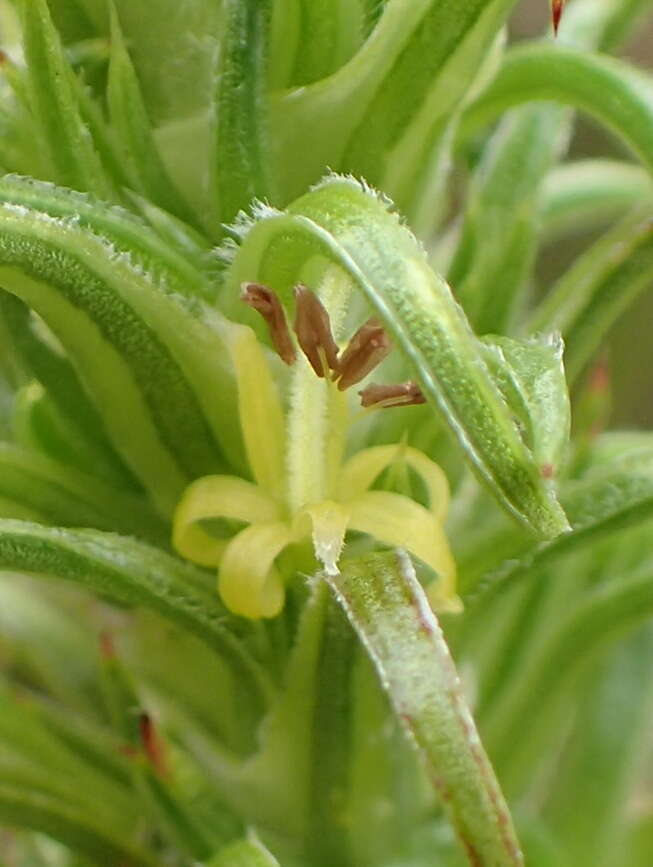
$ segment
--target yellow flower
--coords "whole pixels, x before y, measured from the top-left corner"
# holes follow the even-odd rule
[[[250,327],[235,324],[228,326],[228,344],[237,380],[240,422],[253,482],[235,476],[217,475],[200,478],[188,487],[176,509],[173,527],[173,545],[182,556],[198,564],[218,569],[218,590],[227,608],[248,618],[274,617],[284,603],[284,581],[274,561],[288,545],[311,539],[316,558],[327,573],[337,573],[347,529],[367,534],[383,544],[405,549],[438,574],[429,592],[433,606],[441,610],[459,610],[460,604],[455,592],[455,565],[442,527],[450,495],[447,480],[439,466],[418,450],[403,444],[373,446],[343,460],[346,433],[351,418],[346,395],[332,380],[321,346],[313,347],[311,364],[304,355],[294,358],[290,349],[284,352],[292,366],[289,407],[286,417],[262,348]],[[427,491],[428,507],[403,494],[371,489],[376,480],[386,469],[402,462],[421,478]],[[321,295],[334,321],[342,318],[344,299],[341,284],[336,276],[321,285]],[[324,360],[323,378],[316,376],[318,356]],[[305,352],[300,329],[295,327]]]

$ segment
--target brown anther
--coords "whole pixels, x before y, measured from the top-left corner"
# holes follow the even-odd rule
[[[296,359],[295,349],[290,334],[284,310],[275,292],[262,284],[252,283],[242,283],[241,288],[241,300],[261,315],[266,322],[272,343],[278,354],[285,363],[289,365],[293,364]]]
[[[388,408],[398,406],[406,406],[424,404],[426,400],[419,387],[415,382],[409,381],[408,382],[392,385],[384,385],[372,384],[359,392],[361,399],[361,405],[366,408]]]
[[[144,752],[153,769],[162,776],[164,771],[162,748],[155,731],[154,725],[151,717],[147,712],[142,712],[139,716],[139,732],[141,744]]]
[[[349,342],[340,359],[337,373],[338,383],[338,389],[342,391],[360,381],[378,365],[391,352],[391,343],[381,323],[375,318],[371,318],[358,329]]]
[[[294,290],[296,305],[294,328],[300,346],[318,377],[327,377],[329,370],[338,371],[338,348],[333,337],[328,313],[314,292],[299,284]]]
[[[551,0],[551,14],[554,33],[557,35],[558,30],[563,10],[566,0]]]

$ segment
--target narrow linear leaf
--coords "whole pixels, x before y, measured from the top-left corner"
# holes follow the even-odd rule
[[[105,239],[115,247],[116,252],[128,255],[130,260],[148,273],[164,289],[190,299],[196,296],[212,299],[215,291],[208,283],[207,278],[197,266],[198,256],[193,263],[190,252],[186,257],[178,252],[179,244],[173,247],[154,232],[140,219],[125,209],[104,202],[91,196],[64,189],[30,178],[11,175],[0,178],[0,201],[10,205],[27,208],[57,218],[68,220],[88,229],[98,236]]]
[[[325,576],[368,652],[399,719],[419,751],[432,783],[439,792],[470,863],[479,866],[521,865],[523,860],[508,811],[491,766],[480,743],[471,714],[465,705],[457,675],[438,623],[415,576],[413,567],[405,554],[399,552],[391,554],[377,554],[348,562],[339,576]]]
[[[218,441],[237,456],[240,439],[235,403],[233,375],[219,331],[201,322],[174,296],[166,294],[126,257],[117,253],[111,244],[72,222],[21,206],[0,204],[0,274],[4,288],[19,297],[40,315],[62,343],[99,412],[114,448],[151,494],[161,512],[169,515],[190,478],[219,470],[224,466]],[[220,403],[213,395],[217,382],[222,386]],[[210,313],[213,323],[220,324],[219,316]]]
[[[190,223],[196,222],[194,216],[171,180],[161,158],[154,139],[150,122],[138,79],[125,44],[115,4],[111,4],[111,49],[107,93],[108,104],[112,123],[116,131],[123,161],[131,168],[130,175],[134,188],[160,206]]]
[[[28,73],[28,82],[31,108],[38,122],[39,134],[47,150],[58,182],[83,191],[91,191],[102,197],[111,199],[113,191],[96,150],[89,130],[82,118],[74,80],[74,74],[67,59],[57,31],[51,19],[46,0],[21,0],[20,5],[23,41]]]
[[[539,210],[539,186],[564,144],[564,114],[558,106],[537,106],[516,110],[507,114],[486,146],[482,160],[471,182],[459,243],[448,273],[448,278],[473,325],[481,334],[505,332],[514,318],[516,301],[532,266],[535,257]]]
[[[154,867],[155,863],[147,853],[136,851],[127,843],[110,837],[104,828],[96,826],[83,815],[62,803],[60,799],[29,791],[3,783],[0,787],[0,819],[6,824],[28,828],[51,836],[76,851],[100,863],[122,864],[126,867]]]
[[[341,267],[381,319],[409,365],[408,375],[417,378],[426,397],[443,417],[460,444],[463,453],[503,506],[541,537],[553,537],[568,528],[565,518],[555,498],[554,491],[517,431],[513,416],[483,359],[483,351],[445,281],[430,269],[423,251],[409,231],[389,209],[389,204],[353,180],[332,177],[295,202],[285,214],[262,209],[256,224],[242,227],[245,236],[229,273],[225,299],[236,298],[239,282],[257,280],[272,286],[287,300],[293,282],[318,281],[322,270],[329,262]],[[235,317],[244,315],[234,307]],[[274,247],[275,257],[266,255]]]
[[[222,608],[216,595],[195,570],[158,550],[124,537],[88,530],[60,530],[20,521],[2,520],[0,524],[0,569],[21,571],[71,581],[115,602],[148,608],[193,634],[225,658],[242,677],[242,686],[260,698],[269,694],[267,678],[237,637],[247,631],[247,626]]]
[[[643,206],[638,212],[625,218],[581,255],[561,278],[533,313],[527,324],[528,330],[555,329],[561,332],[566,344],[565,365],[570,382],[574,382],[590,360],[611,327],[637,296],[653,282],[653,219],[650,206]]]
[[[615,133],[628,144],[649,171],[653,169],[653,83],[644,73],[619,60],[601,55],[548,45],[531,45],[513,49],[506,54],[498,74],[489,86],[465,112],[461,122],[461,135],[467,135],[478,127],[487,123],[511,106],[534,100],[551,100],[565,104],[586,112]],[[611,94],[611,99],[605,99],[606,92]]]
[[[229,845],[206,863],[205,867],[280,867],[279,863],[259,841],[243,840]]]
[[[492,745],[492,755],[511,791],[515,789],[524,773],[532,774],[532,762],[527,759],[538,754],[538,747],[546,735],[549,721],[569,687],[589,663],[630,630],[653,617],[653,582],[649,563],[634,574],[604,583],[588,594],[566,613],[541,650],[526,679],[519,679],[499,714],[485,727],[486,742]]]
[[[653,183],[648,173],[638,165],[615,160],[601,159],[588,159],[565,163],[552,170],[543,182],[541,193],[540,210],[541,231],[545,243],[550,243],[577,230],[585,231],[610,224],[647,199],[653,200]]]
[[[213,184],[217,217],[220,222],[228,223],[255,198],[270,197],[272,193],[267,142],[267,94],[266,89],[268,48],[271,8],[269,0],[227,0],[224,5],[225,20],[213,109],[214,140],[212,160]]]
[[[93,477],[61,465],[43,456],[7,443],[0,443],[0,496],[33,510],[49,523],[67,526],[92,527],[109,531],[117,531],[161,543],[167,539],[166,527],[152,512],[151,508],[142,496],[118,490]]]

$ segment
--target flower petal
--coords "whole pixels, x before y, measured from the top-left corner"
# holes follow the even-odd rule
[[[262,349],[253,331],[248,326],[234,325],[229,330],[228,343],[237,378],[240,422],[250,467],[257,483],[276,498],[283,497],[285,476],[284,451],[285,432],[283,413],[277,389],[269,369]]]
[[[195,481],[186,490],[176,509],[173,520],[173,547],[185,558],[204,566],[216,566],[219,562],[227,542],[208,533],[198,523],[203,520],[224,518],[248,523],[272,521],[280,517],[280,507],[272,498],[256,485],[236,477],[226,476],[206,476]]]
[[[282,608],[285,594],[282,579],[273,564],[276,557],[292,540],[291,528],[287,523],[277,521],[269,523],[257,523],[243,530],[227,543],[220,565],[218,576],[218,590],[225,605],[234,613],[250,618],[274,617]]]
[[[412,447],[400,443],[396,444],[375,446],[359,452],[347,461],[341,471],[339,489],[342,499],[353,499],[366,491],[383,471],[397,461],[405,461],[423,480],[427,488],[430,510],[438,521],[442,521],[445,517],[449,501],[449,485],[443,470],[422,452]]]
[[[338,561],[344,542],[344,538],[350,515],[350,506],[326,500],[320,503],[304,508],[297,519],[301,522],[303,516],[309,517],[312,525],[312,540],[316,558],[321,562],[328,575],[338,575]]]
[[[395,493],[382,491],[367,491],[352,502],[349,528],[369,534],[384,544],[405,549],[439,574],[439,579],[430,597],[437,603],[439,610],[460,610],[460,603],[456,594],[456,567],[443,528],[432,512],[409,498]]]

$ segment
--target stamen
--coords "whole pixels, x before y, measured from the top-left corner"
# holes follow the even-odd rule
[[[554,34],[557,34],[563,10],[566,0],[551,0],[551,14]]]
[[[300,346],[318,377],[325,378],[330,370],[335,371],[339,370],[338,361],[338,348],[333,337],[328,313],[314,292],[299,284],[294,290],[296,305],[296,312],[294,328]]]
[[[292,365],[296,359],[295,349],[290,334],[284,310],[276,293],[264,285],[255,283],[242,283],[241,288],[241,300],[260,314],[266,322],[272,343],[278,354],[286,364]]]
[[[154,724],[150,715],[143,711],[139,716],[139,733],[142,749],[149,762],[155,771],[160,775],[164,776],[164,767],[162,747],[156,734]]]
[[[426,400],[419,387],[415,382],[410,381],[404,383],[392,385],[384,385],[372,384],[359,392],[361,399],[361,405],[366,408],[388,408],[398,406],[406,406],[424,404]]]
[[[375,318],[371,318],[358,329],[351,339],[339,361],[339,370],[338,389],[342,391],[360,381],[377,366],[391,351],[391,343],[381,323]]]

